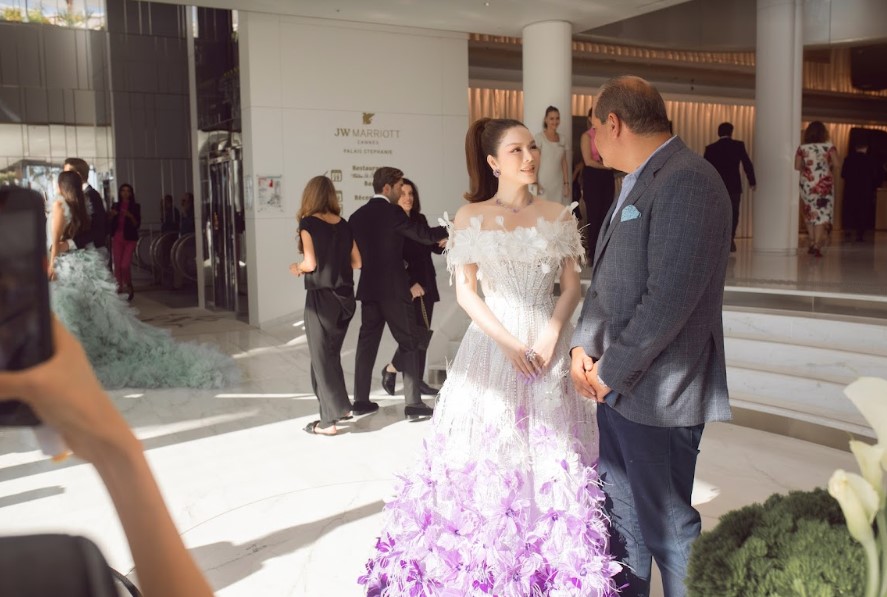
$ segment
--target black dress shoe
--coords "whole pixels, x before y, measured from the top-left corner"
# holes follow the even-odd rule
[[[382,381],[382,386],[388,395],[394,396],[395,391],[396,379],[397,373],[394,373],[387,371],[387,366],[384,366],[381,373]]]
[[[421,395],[437,395],[441,389],[435,388],[431,386],[423,380],[418,383]]]
[[[355,401],[352,406],[351,410],[354,415],[359,415],[366,414],[378,411],[379,406],[376,402],[368,401]]]
[[[405,417],[408,419],[412,419],[427,418],[433,416],[434,409],[431,407],[423,403],[417,404],[409,404],[405,406]]]

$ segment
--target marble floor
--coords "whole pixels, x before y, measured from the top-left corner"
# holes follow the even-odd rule
[[[197,309],[171,310],[141,294],[135,301],[145,320],[169,328],[176,337],[213,343],[236,358],[245,376],[241,385],[221,391],[159,390],[111,392],[113,398],[141,439],[184,540],[221,597],[286,596],[336,597],[361,594],[355,583],[381,524],[380,509],[392,489],[393,474],[410,465],[429,423],[404,421],[401,400],[387,397],[375,379],[374,394],[383,407],[379,413],[354,419],[337,438],[310,436],[301,430],[316,415],[316,401],[310,390],[307,348],[301,322],[292,321],[261,331],[233,319]],[[56,531],[84,534],[97,542],[114,568],[131,574],[133,564],[110,502],[91,467],[73,459],[56,465],[38,453],[29,431],[0,430],[0,528],[4,534]],[[770,493],[823,486],[835,468],[855,468],[850,453],[728,424],[712,424],[705,430],[694,497],[707,529],[726,511],[766,498]],[[342,354],[350,387],[357,327],[352,325]],[[386,335],[377,368],[394,348],[393,341]]]
[[[887,319],[887,232],[869,233],[864,242],[843,241],[836,231],[830,244],[824,249],[822,258],[816,258],[806,254],[806,237],[800,237],[798,254],[789,256],[753,251],[751,239],[737,240],[738,251],[732,254],[728,264],[725,299],[725,306],[777,309]]]
[[[737,239],[737,252],[732,254],[728,265],[727,287],[760,290],[781,290],[785,291],[864,295],[887,300],[887,232],[869,233],[864,242],[841,241],[840,233],[835,232],[831,243],[823,249],[823,258],[817,258],[807,255],[805,236],[799,239],[799,254],[790,256],[752,251],[752,239]]]
[[[380,413],[356,419],[336,438],[310,436],[300,430],[316,415],[316,401],[310,390],[307,347],[301,323],[294,320],[261,331],[227,316],[182,306],[188,304],[188,296],[149,290],[137,294],[135,304],[148,322],[170,329],[176,337],[213,343],[236,358],[245,374],[240,386],[219,391],[159,390],[112,392],[112,396],[142,440],[183,538],[221,596],[283,595],[342,596],[361,594],[355,583],[381,523],[381,506],[391,491],[393,475],[410,464],[429,423],[409,423],[402,419],[402,400],[386,397],[376,382],[373,393],[382,405]],[[43,458],[28,430],[1,430],[0,435],[0,529],[7,534],[54,531],[84,534],[98,542],[114,568],[131,573],[131,561],[124,537],[100,482],[90,467],[74,460],[57,465]],[[856,468],[850,453],[725,423],[708,426],[703,440],[694,499],[709,529],[725,511],[766,498],[771,493],[824,485],[834,468]],[[749,240],[738,240],[739,249],[730,259],[727,284],[733,300],[751,302],[751,306],[792,308],[809,296],[852,295],[873,305],[887,300],[887,234],[879,233],[876,243],[832,243],[822,259],[753,253]],[[342,354],[350,387],[357,327],[352,325]],[[395,346],[386,333],[377,369]]]

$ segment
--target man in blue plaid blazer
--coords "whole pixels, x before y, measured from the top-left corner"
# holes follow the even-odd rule
[[[598,94],[592,123],[596,131],[595,143],[606,165],[627,173],[620,193],[604,221],[597,244],[591,282],[571,345],[571,377],[581,395],[597,400],[600,449],[599,469],[608,498],[607,507],[611,522],[611,549],[626,565],[621,580],[629,586],[620,595],[648,596],[652,558],[662,573],[665,597],[685,595],[684,581],[690,549],[701,528],[700,518],[690,501],[700,440],[705,422],[730,419],[723,340],[722,298],[731,237],[731,203],[726,189],[715,169],[671,134],[663,100],[656,89],[638,77],[620,77],[606,82]]]

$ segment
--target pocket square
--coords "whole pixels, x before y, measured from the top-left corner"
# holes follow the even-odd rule
[[[639,218],[641,214],[637,208],[632,205],[627,205],[621,212],[620,221],[623,222]]]

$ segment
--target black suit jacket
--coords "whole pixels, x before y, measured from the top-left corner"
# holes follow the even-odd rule
[[[87,201],[90,214],[90,230],[76,234],[73,240],[77,248],[84,248],[88,243],[92,242],[97,249],[106,246],[107,228],[107,215],[102,198],[98,192],[88,184],[83,192]]]
[[[734,140],[723,136],[716,142],[707,146],[703,156],[715,167],[722,179],[729,193],[733,194],[742,193],[742,188],[739,167],[741,163],[750,186],[756,186],[756,181],[753,166],[747,153],[743,142]]]
[[[392,204],[386,198],[374,197],[353,213],[349,220],[356,243],[361,254],[362,265],[356,298],[363,301],[410,300],[408,275],[404,265],[404,239],[408,238],[424,245],[433,245],[448,235],[444,227],[429,228],[427,224],[411,221],[400,207]]]
[[[137,241],[139,238],[139,231],[141,219],[140,216],[140,204],[130,201],[128,208],[137,222],[134,225],[130,219],[125,219],[123,233],[124,239],[128,241]],[[117,215],[111,217],[109,224],[111,235],[116,234],[118,223],[118,219],[120,216],[120,201],[114,203],[112,210],[118,211]]]
[[[409,238],[404,238],[403,259],[406,266],[409,287],[418,282],[424,289],[426,302],[438,302],[440,298],[436,278],[436,271],[431,256],[432,252],[439,254],[443,254],[443,248],[436,245],[427,245],[419,243]],[[418,214],[415,220],[427,227],[427,220],[424,215]]]

